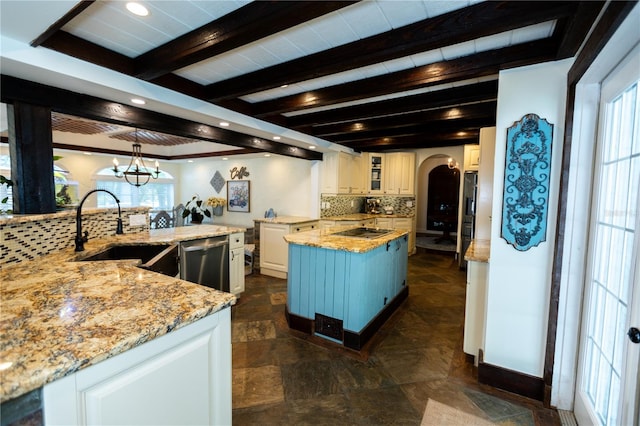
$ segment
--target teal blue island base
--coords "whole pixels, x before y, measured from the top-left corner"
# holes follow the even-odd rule
[[[407,234],[385,241],[373,249],[361,252],[299,244],[289,242],[289,259],[286,316],[289,327],[299,331],[321,337],[350,349],[359,350],[366,344],[408,296],[407,275]]]

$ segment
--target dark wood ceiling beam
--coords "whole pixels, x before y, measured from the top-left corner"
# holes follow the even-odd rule
[[[428,87],[436,85],[497,74],[502,69],[532,64],[551,60],[555,57],[556,45],[553,39],[544,39],[471,55],[453,60],[440,62],[379,76],[372,77],[299,94],[253,104],[255,115],[259,117],[270,114],[281,113],[325,106],[377,96]]]
[[[349,134],[356,136],[370,132],[376,132],[385,131],[389,132],[400,131],[407,127],[417,127],[424,126],[427,122],[430,127],[435,123],[447,123],[451,122],[458,123],[473,120],[481,120],[482,126],[495,125],[497,101],[486,102],[470,105],[409,113],[384,117],[367,119],[356,122],[317,126],[309,130],[313,135],[322,138],[329,138]]]
[[[483,127],[495,126],[495,120],[483,117],[483,118],[456,120],[449,122],[429,122],[418,125],[389,129],[384,129],[364,132],[352,133],[348,133],[324,138],[332,142],[342,144],[376,139],[393,138],[412,136],[418,136],[429,137],[433,134],[450,133],[474,133]]]
[[[601,1],[580,1],[574,14],[564,19],[557,27],[558,32],[562,31],[561,40],[557,54],[557,59],[563,59],[575,56],[579,48],[586,37],[603,6],[607,2]]]
[[[472,102],[480,102],[497,99],[498,80],[457,87],[415,95],[352,106],[287,117],[287,127],[301,130],[310,126],[315,126],[361,120],[372,117],[438,108]]]
[[[358,2],[356,1],[254,1],[220,18],[135,58],[135,76],[145,80],[150,80],[184,67],[199,62],[274,34]]]
[[[282,85],[303,81],[415,54],[529,25],[570,16],[576,10],[576,2],[566,1],[546,2],[543,7],[538,1],[513,1],[501,2],[489,1],[474,5],[361,40],[350,43],[240,76],[221,81],[207,86],[208,98],[214,102],[278,87]]]
[[[129,75],[133,75],[134,67],[133,60],[126,56],[88,41],[75,36],[64,31],[58,31],[40,45],[67,55]]]
[[[201,123],[196,122],[106,100],[4,75],[1,75],[0,84],[3,89],[0,93],[0,100],[5,103],[12,103],[18,101],[30,104],[48,106],[53,111],[85,118],[146,129],[178,136],[267,152],[309,160],[322,160],[322,154],[318,152],[284,144]]]
[[[45,32],[41,34],[29,44],[33,47],[37,47],[44,43],[51,37],[57,33],[60,30],[69,22],[84,11],[96,1],[94,0],[83,0],[78,3],[69,11],[62,17],[49,27]]]
[[[343,143],[343,145],[351,148],[357,151],[376,152],[404,149],[415,149],[464,145],[478,143],[479,137],[479,131],[461,135],[457,132],[438,134],[374,139],[376,140],[361,141],[350,143]]]

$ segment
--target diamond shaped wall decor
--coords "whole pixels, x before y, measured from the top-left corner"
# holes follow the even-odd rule
[[[216,171],[213,177],[210,181],[211,186],[215,189],[217,193],[220,193],[225,183],[225,180],[219,171]]]

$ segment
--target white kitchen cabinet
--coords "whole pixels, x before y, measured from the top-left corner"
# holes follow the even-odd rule
[[[244,255],[244,233],[234,233],[229,236],[229,269],[230,291],[233,294],[237,296],[244,291],[245,287]]]
[[[349,167],[351,173],[350,190],[351,194],[367,194],[366,179],[367,173],[365,169],[366,167],[366,155],[363,154],[358,156],[353,156],[351,159],[351,163]]]
[[[480,145],[464,145],[464,171],[477,171],[479,167],[480,161]]]
[[[478,359],[479,349],[484,348],[484,333],[486,297],[486,285],[488,276],[488,262],[468,261],[467,266],[467,282],[464,329],[463,351],[475,357],[474,365],[478,365]]]
[[[413,254],[415,251],[415,227],[414,218],[397,218],[381,216],[375,219],[375,226],[379,228],[384,229],[406,230],[408,233],[408,254]]]
[[[384,189],[383,184],[385,168],[385,154],[371,153],[367,153],[365,158],[367,162],[366,166],[367,174],[367,193],[372,195],[384,193]]]
[[[347,194],[351,193],[351,186],[352,172],[351,167],[352,163],[352,159],[350,155],[342,152],[336,153],[324,153],[321,170],[321,192],[335,194]]]
[[[263,222],[260,225],[260,273],[266,275],[278,278],[286,279],[288,271],[288,245],[283,237],[288,234],[312,230],[318,228],[318,221],[313,221],[294,224],[290,224]]]
[[[43,387],[44,423],[48,425],[75,424],[110,425],[119,424],[213,425],[231,424],[232,412],[232,383],[230,307],[122,353],[48,384]]]
[[[385,154],[385,161],[386,165],[384,173],[384,179],[383,183],[384,193],[388,195],[410,195],[415,193],[414,184],[415,186],[415,153],[405,152],[399,152],[395,153],[389,153]]]

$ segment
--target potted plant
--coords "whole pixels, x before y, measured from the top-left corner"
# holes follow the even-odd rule
[[[216,216],[221,216],[223,213],[223,207],[225,206],[226,202],[227,201],[223,198],[215,197],[209,197],[206,201],[206,205],[211,206],[213,209],[213,214]]]
[[[203,200],[200,199],[199,195],[195,194],[186,204],[185,209],[182,214],[182,217],[185,218],[191,214],[191,223],[202,223],[204,216],[211,217],[211,212],[205,207],[203,207]]]

